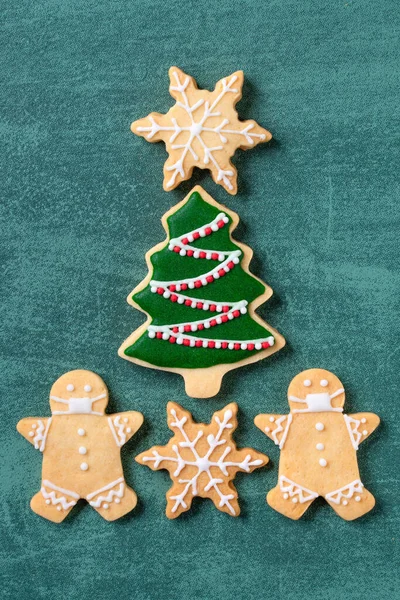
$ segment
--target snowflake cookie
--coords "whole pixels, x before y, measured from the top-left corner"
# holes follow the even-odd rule
[[[174,484],[167,493],[167,505],[166,514],[168,518],[173,519],[190,509],[194,496],[211,499],[219,510],[233,516],[239,516],[238,494],[232,482],[238,471],[250,472],[268,463],[268,457],[250,448],[237,449],[232,435],[238,425],[236,416],[238,408],[236,403],[232,403],[214,414],[210,424],[195,423],[190,413],[174,402],[169,402],[167,406],[168,427],[175,433],[166,446],[155,446],[135,457],[138,463],[149,466],[153,470],[167,469]]]
[[[178,186],[182,181],[190,179],[194,167],[209,169],[215,182],[223,186],[227,192],[233,195],[237,193],[237,172],[230,159],[238,148],[248,149],[262,142],[268,142],[272,137],[271,133],[261,127],[254,120],[240,121],[234,105],[241,99],[244,76],[242,70],[220,80],[213,91],[199,90],[193,78],[174,66],[169,69],[170,85],[169,90],[176,103],[166,114],[151,113],[146,117],[135,121],[131,126],[132,132],[143,137],[150,142],[164,141],[169,156],[164,166],[164,190],[169,191]]]
[[[356,453],[359,446],[377,427],[380,421],[378,416],[372,413],[343,414],[345,394],[341,381],[331,372],[320,369],[310,369],[297,375],[289,385],[288,394],[290,413],[285,415],[268,414],[258,415],[255,419],[255,424],[281,449],[278,485],[267,494],[267,503],[277,511],[294,520],[299,519],[318,496],[323,496],[339,516],[348,521],[359,518],[374,507],[375,499],[361,482]]]
[[[41,490],[31,499],[31,507],[34,512],[45,518],[58,523],[64,520],[80,498],[84,498],[105,520],[110,521],[118,519],[133,509],[138,501],[134,491],[126,485],[120,457],[120,449],[135,433],[140,427],[143,421],[142,414],[134,411],[105,415],[105,409],[108,403],[108,392],[105,384],[99,376],[92,372],[84,370],[75,370],[62,375],[53,385],[50,394],[51,417],[31,417],[22,419],[17,426],[18,431],[43,454],[42,479]]]

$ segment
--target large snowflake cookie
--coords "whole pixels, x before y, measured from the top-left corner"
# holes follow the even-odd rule
[[[38,450],[43,453],[42,479],[41,490],[31,499],[31,507],[34,512],[45,518],[58,523],[64,520],[80,498],[84,498],[105,520],[112,521],[118,519],[133,509],[138,501],[134,491],[126,485],[120,455],[120,449],[134,434],[140,427],[143,421],[142,413],[132,411],[105,415],[105,409],[108,403],[108,392],[105,384],[99,376],[92,372],[84,370],[75,370],[62,375],[53,385],[50,394],[51,417],[31,417],[22,419],[17,426],[17,430]]]
[[[378,416],[371,413],[343,414],[345,395],[343,385],[335,375],[328,371],[320,369],[310,369],[297,375],[289,385],[288,394],[290,413],[285,415],[269,414],[258,415],[255,419],[255,424],[281,449],[278,485],[267,494],[267,502],[275,510],[292,519],[299,519],[318,496],[322,496],[341,518],[350,521],[360,517],[372,509],[376,503],[374,497],[364,486],[360,478],[356,453],[359,446],[376,428],[380,421]]]
[[[167,406],[168,426],[174,434],[166,446],[155,446],[137,456],[136,460],[141,464],[149,466],[153,470],[167,469],[174,484],[167,493],[167,517],[173,519],[190,509],[194,496],[211,499],[218,509],[232,516],[238,516],[240,512],[237,492],[232,482],[238,471],[249,473],[268,463],[268,457],[250,448],[237,449],[232,435],[238,425],[236,416],[238,407],[234,402],[214,414],[210,424],[206,425],[194,422],[190,413],[174,402],[169,402]]]
[[[164,181],[163,186],[166,191],[172,190],[183,181],[190,178],[194,167],[209,169],[215,182],[221,185],[231,194],[237,194],[237,172],[230,159],[238,148],[247,149],[254,147],[261,142],[268,142],[272,137],[271,133],[258,125],[254,120],[240,121],[234,105],[241,99],[244,76],[242,70],[220,80],[212,92],[198,89],[196,81],[177,67],[171,67],[169,71],[170,83],[169,91],[177,103],[165,114],[151,113],[146,117],[135,121],[131,126],[132,132],[143,137],[150,142],[164,141],[169,156],[164,166]]]
[[[122,344],[119,353],[123,358],[144,366],[178,373],[184,377],[187,395],[200,398],[210,397],[218,393],[223,375],[232,369],[266,358],[284,346],[285,339],[255,313],[256,309],[272,295],[272,289],[249,272],[249,265],[252,255],[251,249],[233,239],[231,233],[239,222],[238,216],[213,200],[200,186],[196,186],[184,200],[165,214],[162,221],[169,238],[146,253],[149,274],[133,291],[128,298],[128,302],[148,315],[148,320]]]

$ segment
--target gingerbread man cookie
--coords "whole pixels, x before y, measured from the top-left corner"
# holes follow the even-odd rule
[[[37,449],[43,453],[42,482],[41,489],[31,500],[31,507],[33,511],[45,518],[58,523],[64,520],[80,498],[84,498],[105,520],[112,521],[118,519],[133,509],[138,501],[134,491],[126,485],[120,457],[120,449],[142,425],[143,417],[141,413],[134,411],[105,415],[105,409],[108,403],[108,390],[102,379],[95,373],[84,370],[74,370],[63,375],[53,384],[50,394],[51,417],[30,417],[22,419],[17,426],[17,430]]]
[[[247,149],[254,147],[261,142],[268,142],[272,137],[271,133],[261,127],[254,120],[240,121],[234,105],[241,99],[244,76],[241,70],[219,81],[213,91],[199,90],[194,79],[175,66],[169,69],[170,83],[169,92],[177,102],[166,114],[154,113],[136,121],[131,126],[132,132],[143,137],[150,142],[164,141],[169,157],[164,166],[164,190],[169,191],[178,186],[182,181],[190,179],[194,167],[209,169],[215,182],[225,188],[227,192],[233,195],[237,193],[237,172],[230,159],[238,148]]]
[[[190,413],[174,402],[169,402],[167,406],[168,427],[175,433],[166,446],[155,446],[135,457],[138,463],[149,466],[153,470],[167,469],[174,484],[167,493],[167,505],[166,514],[168,518],[173,519],[190,509],[194,496],[211,499],[218,509],[232,516],[239,516],[238,494],[232,482],[238,471],[250,472],[268,463],[268,457],[250,448],[237,449],[232,436],[238,424],[236,416],[238,408],[236,403],[232,403],[214,414],[210,424],[195,423]]]
[[[361,482],[356,454],[359,445],[376,429],[380,421],[378,416],[371,413],[343,414],[345,395],[343,385],[335,375],[328,371],[320,369],[310,369],[297,375],[290,384],[288,391],[290,413],[285,415],[268,414],[258,415],[255,419],[255,424],[278,445],[281,451],[279,467],[279,484],[267,494],[267,502],[275,510],[292,519],[299,519],[318,495],[324,497],[337,514],[347,521],[357,519],[372,509],[376,500]]]

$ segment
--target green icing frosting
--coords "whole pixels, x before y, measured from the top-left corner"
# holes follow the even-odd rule
[[[163,340],[149,338],[146,331],[135,343],[125,349],[125,354],[160,367],[179,368],[205,368],[219,364],[234,363],[253,355],[258,351],[199,348],[173,344]],[[181,293],[194,298],[200,298],[218,302],[235,302],[241,300],[251,302],[264,293],[265,286],[243,270],[239,262],[226,276],[198,289],[189,289]],[[196,309],[172,302],[158,294],[152,293],[149,285],[133,296],[134,301],[152,317],[151,325],[165,325],[175,323],[188,323],[202,319],[215,317],[218,313]],[[167,242],[163,249],[152,255],[151,260],[153,269],[152,279],[163,281],[179,280],[200,276],[217,266],[218,261],[182,256],[169,250]],[[205,201],[198,192],[194,192],[182,208],[170,216],[167,221],[170,238],[179,237],[212,221],[223,209],[214,206]],[[265,338],[271,335],[267,329],[253,320],[247,312],[238,318],[208,329],[190,333],[191,336],[214,339],[239,340],[248,340]],[[203,249],[226,251],[240,249],[230,238],[229,229],[230,221],[226,226],[208,236],[194,241],[191,245]]]

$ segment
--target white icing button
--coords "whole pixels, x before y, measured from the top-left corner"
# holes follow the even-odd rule
[[[84,390],[85,392],[89,392],[92,391],[92,387],[88,384],[84,386]]]
[[[82,446],[80,447],[79,448],[79,454],[84,455],[88,452],[87,451],[86,447]]]
[[[317,422],[315,426],[315,428],[319,431],[323,431],[324,429],[324,424],[320,422]]]
[[[89,468],[87,463],[86,462],[82,462],[84,463],[81,463],[80,468],[83,471],[87,471],[88,469]]]
[[[121,501],[119,497],[116,497],[114,500],[115,503],[119,504],[120,502]]]
[[[344,500],[342,504],[345,506],[349,505],[348,504],[348,501],[346,500]]]
[[[72,392],[70,391],[74,391],[74,389],[75,389],[73,384],[69,384],[66,386],[66,390]]]
[[[292,502],[295,503],[299,502],[298,501],[297,497],[293,497],[295,498],[292,498]]]
[[[284,493],[283,496],[283,497],[286,501],[289,497],[289,494],[288,493]]]
[[[271,416],[269,419],[269,420],[271,423],[274,422],[275,418],[274,420],[274,417]]]
[[[104,509],[108,509],[109,508],[109,504],[108,503],[104,503],[103,506]]]
[[[37,426],[34,422],[32,425],[32,429],[36,429]]]
[[[323,443],[317,443],[316,445],[316,449],[320,451],[324,450],[325,447]]]
[[[128,418],[124,418],[123,421],[126,423],[128,423]]]
[[[322,379],[320,382],[320,385],[323,387],[327,387],[328,385],[328,381],[326,379]]]
[[[367,418],[362,418],[361,421],[361,423],[365,424],[367,420],[365,419]]]
[[[360,496],[356,496],[355,499],[356,502],[360,502],[361,501],[361,497]]]
[[[83,428],[79,428],[77,432],[79,434],[77,435],[84,436],[86,432],[85,431]]]
[[[31,437],[35,436],[34,435],[34,433],[32,430],[31,433],[30,431],[28,435]]]
[[[311,385],[311,380],[307,379],[303,382],[303,383],[305,387],[310,387]]]
[[[368,433],[368,431],[367,430],[363,430],[362,433],[365,437]]]
[[[51,503],[50,499],[46,499],[45,503],[48,505]]]
[[[131,433],[131,431],[132,431],[130,427],[128,427],[126,431],[128,432],[126,433]]]
[[[320,460],[319,458],[319,463],[321,467],[326,467],[327,465],[327,461],[325,459],[321,458]]]
[[[57,508],[58,511],[61,511],[62,508],[61,505],[58,505]]]
[[[270,430],[270,428],[269,427],[265,427],[265,432],[267,432],[267,434]]]

